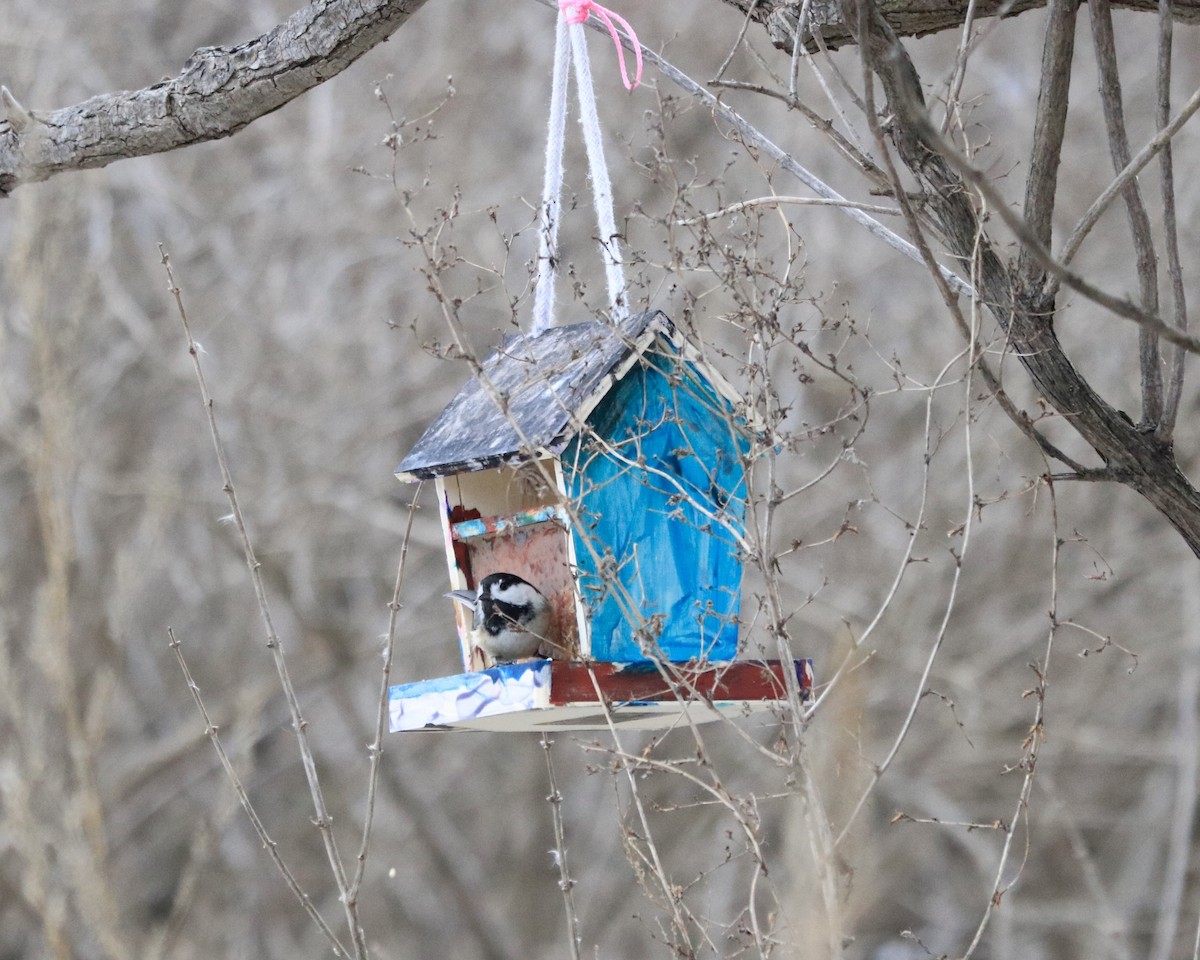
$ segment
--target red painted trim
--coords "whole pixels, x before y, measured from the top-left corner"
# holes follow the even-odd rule
[[[598,703],[597,685],[604,700],[611,702],[680,700],[703,698],[715,700],[771,701],[786,699],[785,661],[736,661],[698,668],[684,663],[663,663],[661,672],[653,663],[621,664],[597,662],[553,661],[551,667],[550,704],[555,705],[574,703]],[[810,660],[796,660],[791,664],[802,696],[807,699],[811,692],[812,672]],[[670,683],[663,677],[664,673],[672,679]]]
[[[475,587],[475,582],[471,566],[469,545],[453,537],[453,524],[466,520],[479,518],[483,515],[478,509],[465,507],[457,503],[448,511],[448,520],[451,532],[451,542],[454,554],[455,565],[462,573],[469,587]]]

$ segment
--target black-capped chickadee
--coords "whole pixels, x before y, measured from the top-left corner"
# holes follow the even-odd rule
[[[548,637],[553,620],[550,604],[538,590],[518,575],[500,572],[485,576],[476,590],[457,590],[444,595],[463,604],[474,611],[472,642],[498,662],[508,662],[529,657],[561,655],[561,647]]]

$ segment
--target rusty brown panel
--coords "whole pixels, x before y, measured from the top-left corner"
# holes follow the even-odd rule
[[[568,533],[555,522],[547,522],[504,533],[472,539],[467,545],[470,551],[470,568],[476,578],[475,584],[494,571],[518,574],[539,589],[552,604],[556,622],[555,635],[551,639],[567,648],[573,658],[579,656],[579,646],[574,597],[575,585],[568,562]]]
[[[811,668],[807,660],[788,663],[780,661],[739,661],[701,669],[680,664],[666,665],[666,670],[679,678],[676,686],[669,684],[658,671],[641,666],[633,670],[612,663],[556,663],[552,665],[551,704],[559,704],[597,702],[596,685],[607,702],[683,700],[698,695],[717,700],[769,701],[786,699],[785,668],[794,670],[801,691],[806,697],[811,689]]]

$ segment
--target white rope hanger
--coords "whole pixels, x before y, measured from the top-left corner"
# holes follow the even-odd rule
[[[624,294],[625,283],[614,213],[611,185],[603,150],[602,134],[595,99],[583,24],[593,13],[607,25],[616,45],[625,88],[632,90],[640,83],[642,64],[640,46],[627,21],[591,0],[560,0],[561,14],[557,24],[539,234],[539,245],[531,335],[538,335],[554,325],[555,285],[558,261],[558,228],[560,219],[569,71],[573,63],[580,115],[593,191],[601,254],[604,261],[610,308],[614,320],[623,318],[627,312]],[[636,69],[632,82],[626,72],[623,52],[614,21],[618,21],[634,42]]]

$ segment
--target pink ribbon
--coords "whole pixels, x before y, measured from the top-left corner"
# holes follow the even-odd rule
[[[634,90],[640,83],[643,66],[640,44],[632,27],[622,16],[592,0],[559,0],[559,8],[568,24],[581,24],[587,21],[590,14],[595,14],[608,28],[616,49],[623,82],[626,90]],[[618,23],[628,36],[633,45],[636,61],[636,69],[632,82],[627,71],[623,47],[617,29]]]

